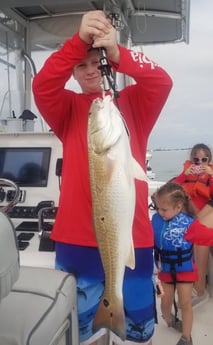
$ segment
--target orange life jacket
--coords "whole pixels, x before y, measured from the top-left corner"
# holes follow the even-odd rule
[[[210,180],[210,175],[206,173],[201,173],[203,174],[192,174],[188,175],[185,181],[182,185],[187,194],[192,197],[201,196],[205,197],[208,200],[212,199],[211,198],[211,192],[209,184]],[[187,160],[184,164],[184,172],[192,163],[191,161]],[[212,167],[213,169],[213,165],[209,165]]]

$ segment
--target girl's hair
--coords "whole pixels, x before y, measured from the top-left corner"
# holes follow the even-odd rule
[[[156,193],[156,197],[160,198],[166,196],[169,200],[170,203],[175,206],[179,203],[183,203],[183,211],[191,216],[195,217],[196,213],[195,209],[190,201],[190,200],[188,196],[181,185],[178,184],[173,182],[167,182],[167,183],[163,185],[158,189]]]
[[[191,150],[190,156],[190,160],[194,160],[193,159],[195,156],[198,150],[203,150],[208,158],[209,158],[209,162],[212,161],[212,154],[210,148],[206,145],[202,143],[197,143],[199,144],[194,145],[192,149]]]

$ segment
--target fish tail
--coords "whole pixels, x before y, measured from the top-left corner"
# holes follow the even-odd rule
[[[95,316],[93,323],[93,332],[97,331],[102,328],[106,328],[110,330],[114,333],[124,341],[126,338],[126,328],[125,317],[122,300],[116,299],[118,300],[112,301],[110,300],[104,296],[103,296],[96,313]]]

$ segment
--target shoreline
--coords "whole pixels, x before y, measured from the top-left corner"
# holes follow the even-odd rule
[[[149,149],[147,150],[151,152],[155,152],[158,151],[156,152],[165,151],[187,151],[191,150],[191,147],[187,148],[161,148],[153,149]]]

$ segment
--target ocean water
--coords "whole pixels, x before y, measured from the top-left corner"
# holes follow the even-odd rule
[[[155,179],[155,180],[164,181],[168,181],[179,174],[182,170],[183,168],[183,164],[186,159],[189,159],[190,153],[190,149],[181,149],[177,150],[171,150],[153,151],[151,152],[152,156],[150,160],[150,165],[152,169],[152,171],[156,174]]]

